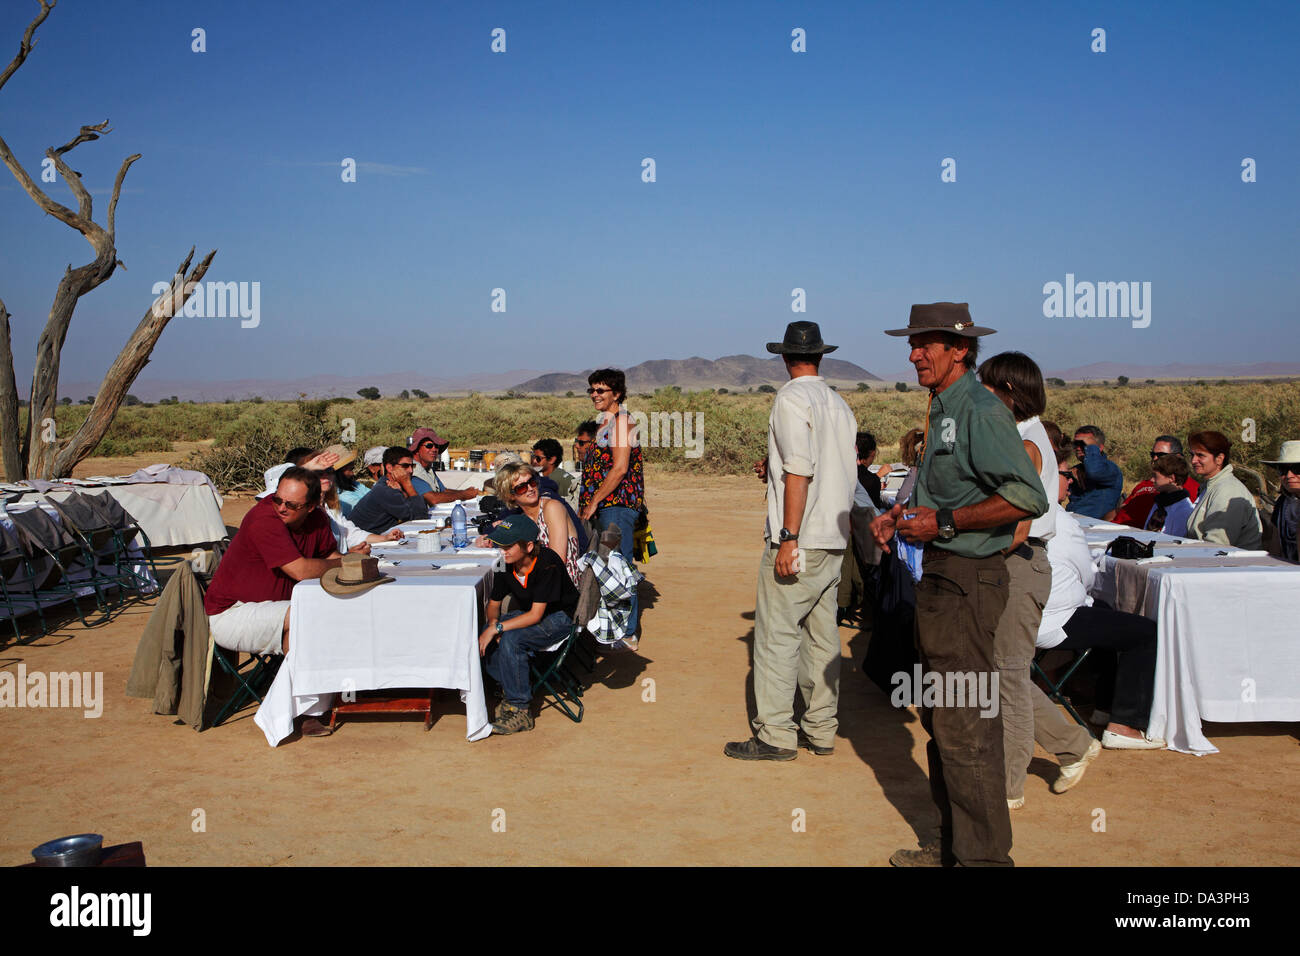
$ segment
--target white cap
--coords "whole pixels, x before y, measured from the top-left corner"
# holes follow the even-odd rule
[[[376,446],[369,449],[364,453],[363,462],[364,466],[378,465],[382,463],[383,456],[386,450],[386,446]]]
[[[273,466],[264,472],[264,477],[266,484],[266,490],[256,496],[259,499],[267,497],[275,492],[282,476],[288,469],[294,467],[292,463],[284,463]]]

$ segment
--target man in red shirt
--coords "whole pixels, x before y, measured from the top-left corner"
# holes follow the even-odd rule
[[[1157,492],[1152,479],[1146,479],[1139,483],[1114,512],[1106,516],[1107,520],[1141,529],[1144,528],[1154,506]],[[1177,437],[1170,435],[1161,435],[1155,439],[1150,455],[1153,464],[1163,454],[1183,455],[1183,444]],[[1199,485],[1194,477],[1189,476],[1183,486],[1188,493],[1191,501],[1195,502],[1199,493]]]
[[[291,467],[281,475],[276,493],[259,501],[246,515],[206,593],[204,604],[214,642],[227,649],[257,654],[281,654],[288,651],[290,594],[296,581],[322,577],[324,571],[341,565],[341,556],[326,513],[318,507],[322,492],[317,474],[301,467]]]

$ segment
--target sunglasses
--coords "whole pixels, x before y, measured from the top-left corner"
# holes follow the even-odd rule
[[[535,463],[541,463],[546,460],[544,456],[540,454],[535,454],[531,456],[531,461]]]
[[[399,462],[391,467],[400,468],[413,469],[415,463],[408,461],[406,462]]]
[[[530,487],[536,488],[539,484],[537,478],[535,477],[512,486],[512,491],[517,495]]]
[[[600,388],[590,387],[586,390],[588,395],[612,393],[612,389],[606,388]]]
[[[308,507],[308,502],[298,503],[290,502],[283,499],[277,494],[272,494],[271,500],[275,506],[285,508],[296,513]]]
[[[419,447],[423,449],[428,449],[438,447],[431,440],[427,440],[422,442]]]
[[[574,439],[574,446],[581,446],[594,443],[594,439]]]
[[[1281,475],[1300,475],[1300,464],[1289,464],[1280,466],[1279,470]]]

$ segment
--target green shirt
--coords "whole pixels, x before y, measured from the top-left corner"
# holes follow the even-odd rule
[[[1049,506],[1040,479],[1024,447],[1013,417],[1005,405],[978,382],[973,372],[969,370],[945,390],[934,395],[931,405],[927,441],[914,495],[915,504],[937,510],[941,508],[956,510],[998,494],[1012,505],[1028,512],[1030,518],[1045,515]],[[1016,521],[1001,526],[976,530],[960,530],[951,542],[932,541],[927,544],[967,557],[988,557],[1008,547],[1014,535]]]

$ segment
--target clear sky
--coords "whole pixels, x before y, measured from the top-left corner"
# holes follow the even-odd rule
[[[190,246],[219,249],[208,279],[260,284],[260,325],[243,329],[238,318],[175,318],[145,376],[210,380],[415,370],[434,376],[499,368],[569,370],[652,359],[762,352],[793,318],[817,320],[841,357],[878,372],[905,368],[906,344],[879,331],[905,324],[911,302],[969,300],[975,320],[1001,331],[985,348],[1022,348],[1050,369],[1110,360],[1173,362],[1300,360],[1296,259],[1300,244],[1300,87],[1294,41],[1300,20],[1296,3],[631,3],[63,0],[43,26],[33,55],[0,94],[0,132],[35,176],[45,147],[68,141],[81,124],[111,119],[114,132],[71,153],[102,213],[120,159],[140,151],[118,208],[118,254],[128,267],[80,302],[64,352],[63,380],[97,379]],[[64,265],[89,261],[89,244],[40,210],[0,168],[0,295],[12,313],[20,390],[26,390],[36,340]],[[1045,318],[1043,285],[1076,280],[1151,282],[1151,325],[1140,329],[1124,318]],[[0,3],[0,57],[12,56],[36,0]],[[791,313],[793,288],[806,290],[807,313]],[[506,53],[491,52],[493,28],[506,30]],[[1257,182],[1242,183],[1244,157],[1257,161]],[[506,290],[506,313],[491,311],[493,288]],[[206,53],[192,52],[192,29],[206,30]],[[793,29],[806,30],[806,53],[791,51]],[[343,183],[341,162],[356,159],[356,183]],[[956,182],[941,182],[943,159],[956,160]],[[643,158],[655,159],[656,182],[642,182]],[[1105,29],[1106,52],[1091,52],[1096,27]],[[60,202],[73,202],[62,183],[45,186]]]

